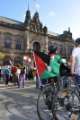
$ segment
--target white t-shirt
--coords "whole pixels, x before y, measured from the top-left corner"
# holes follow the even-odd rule
[[[16,74],[18,77],[18,79],[21,71],[21,69],[17,68],[17,70]]]
[[[76,47],[78,48],[74,48],[72,53],[72,57],[75,57],[76,61],[75,68],[75,73],[78,75],[80,75],[80,47]]]

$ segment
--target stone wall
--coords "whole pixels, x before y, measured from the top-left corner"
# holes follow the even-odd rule
[[[1,51],[7,54],[8,55],[9,55],[14,59],[18,56],[23,56],[21,57],[25,56],[23,55],[27,53],[29,49],[33,49],[33,45],[36,41],[37,42],[40,44],[42,52],[43,51],[49,52],[48,51],[48,46],[52,45],[56,46],[61,50],[60,53],[67,58],[69,58],[70,54],[71,56],[71,51],[74,45],[74,43],[72,39],[67,38],[61,39],[60,37],[48,34],[49,33],[44,34],[40,32],[37,32],[31,31],[27,29],[25,29],[22,31],[18,29],[19,30],[15,29],[13,29],[6,27],[8,28],[4,27],[0,27],[0,51]],[[7,42],[11,42],[11,46],[10,48],[6,48],[5,45],[5,40],[6,42],[8,38],[9,39],[11,40]],[[16,45],[18,39],[20,41],[17,43],[21,44],[21,49],[16,49]]]

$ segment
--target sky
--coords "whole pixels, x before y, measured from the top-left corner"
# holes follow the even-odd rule
[[[39,12],[40,20],[43,24],[47,26],[49,31],[56,33],[61,34],[64,32],[62,31],[68,30],[69,26],[73,35],[74,40],[75,39],[79,37],[80,37],[80,0],[5,0],[0,0],[0,16],[6,17],[23,22],[24,22],[26,11],[28,8],[28,1],[29,1],[29,8],[31,11],[31,13],[32,17],[33,15],[37,10]]]

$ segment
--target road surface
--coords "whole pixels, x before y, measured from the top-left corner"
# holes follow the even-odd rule
[[[0,120],[38,120],[38,118],[36,110],[37,109],[36,104],[38,91],[34,86],[30,86],[30,87],[22,89],[17,89],[19,88],[15,89],[16,88],[10,89],[12,88],[8,89],[0,89]]]

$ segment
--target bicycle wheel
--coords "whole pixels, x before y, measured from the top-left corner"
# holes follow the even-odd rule
[[[45,87],[44,87],[42,91],[40,93],[38,97],[37,104],[37,112],[40,120],[53,120],[52,109],[52,95],[53,87],[49,85]]]
[[[53,103],[52,107],[52,111],[53,115],[55,114],[58,119],[61,120],[61,119],[64,120],[62,119],[67,120],[71,120],[72,113],[76,113],[77,115],[78,116],[79,116],[80,112],[80,99],[77,93],[73,90],[61,90],[63,91],[59,91],[53,100],[54,100]],[[77,120],[78,120],[78,118],[77,116]]]

